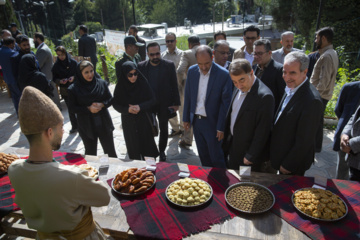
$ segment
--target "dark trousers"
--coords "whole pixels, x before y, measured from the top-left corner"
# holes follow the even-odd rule
[[[18,107],[20,98],[22,93],[21,92],[17,84],[16,83],[14,84],[8,84],[9,91],[10,91],[13,104],[17,114],[18,114]]]
[[[210,122],[207,118],[201,119],[194,118],[193,123],[193,130],[198,152],[202,165],[203,166],[223,168],[226,168],[226,162],[225,164],[224,154],[221,147],[222,141],[218,141],[216,137],[217,132],[215,127],[211,126]]]
[[[112,132],[108,133],[103,131],[99,131],[94,133],[96,135],[95,139],[89,138],[86,134],[81,131],[79,131],[79,133],[81,137],[85,147],[85,155],[97,155],[97,147],[98,139],[99,139],[105,154],[108,154],[109,157],[112,157],[117,158],[117,156],[114,145],[113,133]]]
[[[68,109],[69,118],[72,126],[72,129],[77,129],[77,121],[76,114],[72,112],[69,111],[69,101],[68,96],[62,96],[62,97],[64,100]]]
[[[360,183],[360,170],[352,167],[350,167],[350,175],[349,180],[354,181],[359,181]]]
[[[168,112],[167,108],[162,107],[164,108],[159,108],[156,114],[158,119],[159,125],[159,145],[158,143],[159,148],[159,152],[165,152],[166,147],[168,142]]]

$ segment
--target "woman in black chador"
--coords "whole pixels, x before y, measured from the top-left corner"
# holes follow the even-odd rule
[[[55,51],[58,56],[56,61],[52,68],[53,80],[56,84],[60,86],[60,93],[66,104],[69,111],[69,104],[68,93],[67,88],[73,83],[75,74],[76,72],[77,62],[71,58],[71,56],[66,50],[63,46],[58,46]],[[68,111],[70,120],[72,127],[69,133],[75,133],[77,130],[77,122],[75,113]]]
[[[112,96],[105,81],[101,79],[99,75],[94,72],[94,68],[91,62],[87,61],[82,61],[77,65],[74,83],[68,88],[69,100],[69,110],[77,114],[78,126],[78,130],[85,147],[85,155],[97,155],[97,141],[99,139],[105,153],[109,155],[109,157],[117,157],[114,146],[113,133],[114,127],[109,112],[107,108],[111,105]]]
[[[114,91],[113,106],[117,111],[121,113],[122,126],[128,154],[130,159],[143,159],[147,156],[156,158],[159,154],[153,135],[151,123],[151,109],[156,102],[155,97],[147,81],[139,71],[133,62],[126,62],[122,65],[121,74],[119,80]]]

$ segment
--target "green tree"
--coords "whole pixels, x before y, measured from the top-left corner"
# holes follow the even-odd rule
[[[76,25],[80,25],[84,23],[84,22],[93,21],[94,19],[94,13],[93,15],[94,7],[94,3],[89,0],[77,0],[74,5],[73,18]]]
[[[175,1],[169,0],[159,0],[161,1],[157,1],[152,12],[151,13],[150,18],[151,22],[155,23],[159,23],[166,22],[169,26],[173,26],[176,25],[176,5]]]

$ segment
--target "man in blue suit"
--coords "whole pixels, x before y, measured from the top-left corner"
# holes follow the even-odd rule
[[[10,59],[16,52],[13,50],[15,46],[15,39],[11,37],[7,37],[3,39],[3,45],[1,49],[0,50],[0,65],[2,69],[4,75],[4,79],[7,84],[11,94],[12,100],[17,114],[18,111],[18,106],[21,95],[21,91],[19,89],[17,82],[13,74]]]
[[[197,146],[200,159],[203,166],[226,168],[224,156],[221,145],[224,134],[225,122],[226,114],[230,104],[232,92],[232,83],[228,71],[212,61],[212,51],[210,47],[204,45],[198,47],[195,53],[197,64],[190,67],[187,74],[187,78],[185,88],[185,95],[183,117],[184,126],[185,130],[189,129],[192,124],[193,126],[194,135]]]
[[[360,103],[360,82],[351,82],[353,83],[348,83],[344,85],[340,93],[335,109],[335,113],[339,119],[336,131],[335,130],[334,139],[333,150],[338,152],[338,156],[336,172],[336,178],[338,179],[349,180],[349,168],[345,160],[346,153],[340,149],[340,141],[341,133],[351,117],[355,112]]]

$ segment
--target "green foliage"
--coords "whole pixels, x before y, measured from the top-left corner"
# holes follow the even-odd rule
[[[188,43],[187,38],[188,40],[189,35],[183,35],[179,37],[177,37],[177,43],[176,45],[178,49],[183,50],[183,51],[188,50]]]
[[[77,55],[78,51],[78,45],[74,40],[74,32],[70,32],[69,34],[64,35],[61,39],[61,45],[65,47],[68,52],[72,53],[72,55]]]
[[[56,56],[55,48],[56,48],[55,44],[50,39],[46,38],[44,42],[45,42],[46,46],[47,44],[48,46],[49,47],[51,51],[53,56]]]
[[[169,25],[174,26],[172,25],[176,25],[176,5],[175,1],[169,0],[160,0],[155,3],[153,11],[151,13],[150,18],[151,22],[156,23],[160,23],[165,22]]]
[[[98,72],[101,77],[101,78],[105,79],[102,66],[101,55],[105,55],[107,68],[108,68],[108,76],[111,83],[116,83],[117,81],[115,68],[115,64],[117,60],[117,58],[108,52],[106,46],[104,45],[99,45],[97,49],[98,49],[98,58],[99,60],[96,67],[97,74]]]
[[[94,19],[94,6],[95,4],[89,0],[76,0],[75,3],[73,10],[73,18],[75,22],[76,25],[80,25],[88,21],[93,21]]]
[[[303,46],[306,42],[306,38],[301,35],[295,35],[294,39],[294,43],[293,47],[295,48],[302,49]]]

